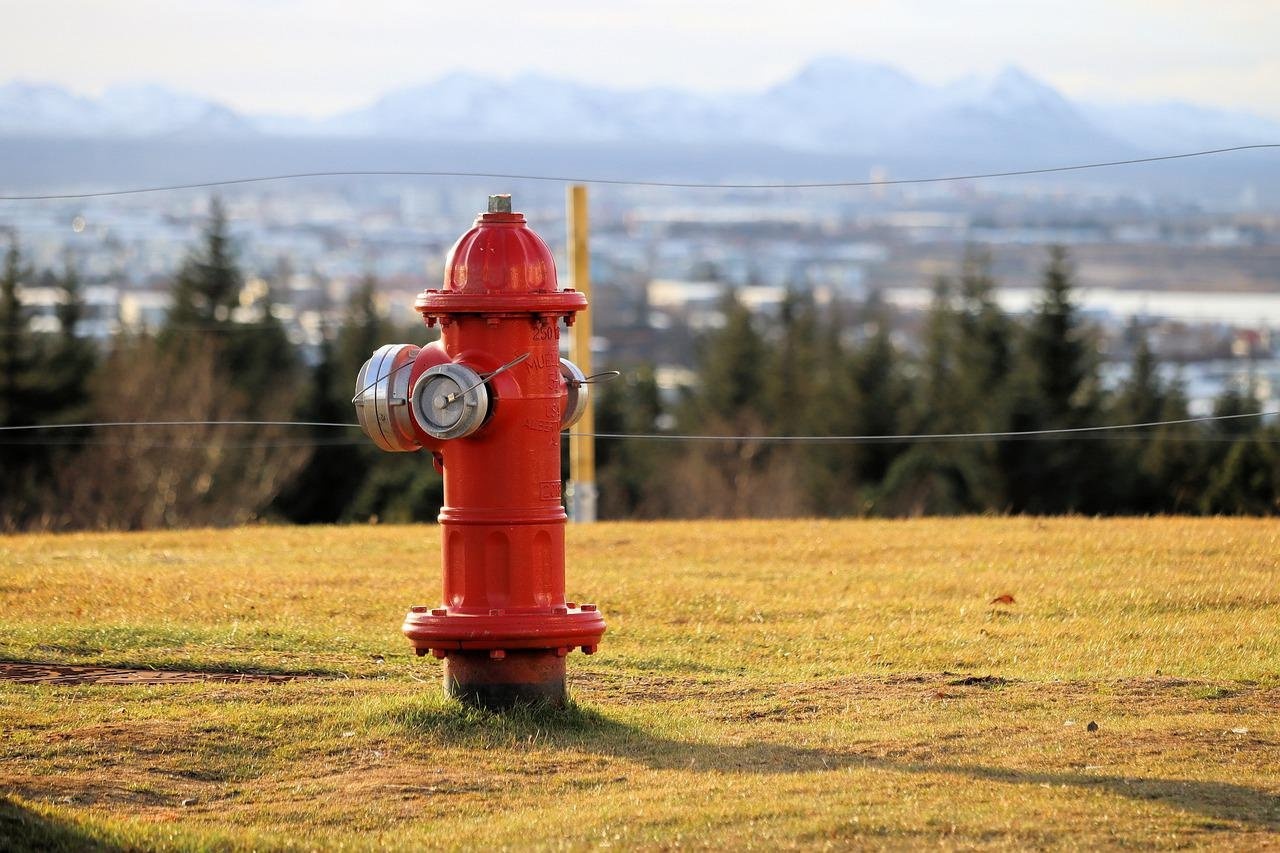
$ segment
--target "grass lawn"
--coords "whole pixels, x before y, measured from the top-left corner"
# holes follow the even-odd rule
[[[438,529],[423,527],[275,528],[118,535],[0,537],[0,659],[315,674],[293,683],[57,687],[0,682],[0,848],[285,848],[942,846],[947,847],[1280,846],[1280,522],[1260,520],[958,519],[954,520],[603,524],[569,529],[569,598],[598,602],[611,627],[597,655],[569,659],[573,709],[495,717],[441,699],[438,660],[414,657],[398,629],[408,605],[439,603]]]

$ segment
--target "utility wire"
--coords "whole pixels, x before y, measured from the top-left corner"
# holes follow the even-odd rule
[[[1208,416],[1149,422],[1082,427],[1016,431],[887,435],[860,435],[828,436],[812,435],[790,436],[714,435],[680,434],[568,433],[572,436],[590,436],[607,439],[637,439],[683,441],[755,441],[763,443],[793,443],[806,444],[840,443],[857,444],[898,443],[937,441],[977,441],[1034,439],[1066,436],[1085,437],[1102,433],[1113,433],[1171,426],[1235,420],[1246,418],[1261,418],[1280,415],[1280,411]]]
[[[442,170],[339,170],[290,173],[168,185],[151,186],[81,193],[19,195],[0,195],[0,201],[36,201],[81,199],[220,187],[299,179],[345,177],[433,177],[478,178],[566,183],[695,189],[788,189],[849,188],[938,183],[993,178],[1038,175],[1185,159],[1252,150],[1280,148],[1280,143],[1262,143],[1146,157],[1029,169],[947,176],[863,181],[744,183],[709,183],[483,172]]]
[[[211,443],[207,441],[156,441],[144,439],[127,439],[119,440],[86,438],[44,439],[19,438],[15,439],[0,438],[0,446],[77,447],[156,448],[190,450],[210,448]],[[217,441],[218,448],[242,449],[255,448],[323,447],[344,447],[371,446],[367,439],[360,437],[326,439],[322,438],[302,438],[286,440]]]
[[[206,449],[211,445],[207,442],[192,442],[156,441],[143,439],[133,440],[64,439],[58,440],[22,439],[11,440],[0,438],[0,446],[47,447],[103,447],[133,449],[168,449],[187,450]],[[304,439],[289,441],[253,441],[219,442],[217,447],[235,449],[260,448],[280,448],[373,447],[367,439],[353,437],[346,439]],[[1270,445],[1280,445],[1280,439],[1246,434],[1238,435],[1195,435],[1176,434],[1161,437],[1163,440],[1181,444],[1233,444],[1239,441],[1250,441]],[[1121,432],[1080,434],[1063,440],[1078,441],[1111,441],[1129,439],[1132,435]],[[669,438],[661,435],[626,435],[592,434],[596,439],[619,439]],[[1052,441],[1056,436],[1036,435],[1023,435],[990,441]],[[923,439],[917,443],[952,443],[959,440]],[[703,438],[726,441],[735,439],[729,437],[708,436]],[[585,434],[573,433],[577,437]],[[862,444],[876,444],[869,441]],[[902,442],[900,436],[895,441]],[[749,437],[758,440],[762,437]]]
[[[294,426],[342,428],[351,427],[359,428],[359,424],[342,422],[267,421],[263,420],[167,420],[165,421],[135,421],[89,422],[62,424],[0,426],[0,432],[102,428],[139,427],[212,426]]]
[[[858,444],[1046,439],[1066,436],[1080,438],[1162,427],[1280,416],[1280,410],[1251,413],[1206,416],[1149,422],[1082,427],[1016,431],[883,435],[850,435],[832,436],[810,435],[788,436],[668,434],[662,433],[565,433],[572,437],[591,437],[609,440],[637,440],[705,442],[750,441],[766,443],[821,444]],[[359,424],[338,422],[248,421],[189,421],[100,422],[90,423],[8,426],[0,426],[0,432],[30,432],[34,431],[100,428],[201,426],[296,426],[330,428],[359,428]]]

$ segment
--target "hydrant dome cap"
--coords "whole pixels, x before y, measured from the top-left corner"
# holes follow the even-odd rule
[[[449,251],[445,264],[444,291],[472,294],[507,294],[555,292],[558,288],[554,257],[545,242],[525,224],[524,215],[517,213],[494,212],[480,215],[471,229],[461,237]]]

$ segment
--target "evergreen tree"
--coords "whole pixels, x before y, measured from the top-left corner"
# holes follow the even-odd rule
[[[668,487],[662,475],[670,454],[668,448],[653,442],[618,440],[597,441],[597,479],[600,497],[600,517],[606,518],[646,517],[654,514],[661,506],[659,491]],[[646,434],[655,432],[662,409],[657,382],[652,366],[643,365],[633,370],[627,370],[619,380],[597,386],[599,394],[594,404],[596,429],[601,433]]]
[[[789,290],[783,300],[776,330],[780,336],[772,350],[772,366],[762,378],[757,374],[756,383],[763,381],[763,405],[770,414],[769,426],[779,434],[786,435],[800,434],[806,429],[810,409],[817,391],[815,384],[818,374],[818,335],[816,309],[811,294]]]
[[[268,412],[277,411],[295,397],[297,355],[274,311],[274,294],[268,281],[260,294],[246,293],[245,282],[222,203],[216,197],[211,201],[209,218],[199,243],[186,256],[174,281],[173,302],[158,340],[166,351],[182,353],[193,347],[210,348],[217,354],[233,387],[240,393],[240,402],[246,419],[266,418]],[[250,304],[241,306],[245,296],[255,296]]]
[[[182,331],[199,330],[219,331],[231,322],[234,309],[238,305],[243,284],[243,275],[236,262],[234,245],[229,232],[225,209],[219,198],[215,197],[211,200],[209,217],[199,246],[191,251],[184,260],[175,279],[172,305],[161,337],[163,341]]]
[[[40,277],[41,284],[62,290],[56,313],[60,326],[56,334],[35,333],[30,329],[28,312],[19,299],[18,288],[34,274],[23,262],[15,239],[6,253],[0,279],[0,425],[17,426],[66,423],[88,419],[88,385],[94,362],[93,346],[75,336],[75,328],[83,311],[78,275],[70,263],[62,276],[46,273]],[[50,445],[37,432],[7,437],[0,445],[0,467],[5,485],[0,491],[0,526],[20,526],[39,516],[52,500],[52,474],[59,460],[73,454],[69,447]],[[84,433],[60,432],[60,441],[72,441]]]
[[[1126,461],[1114,466],[1116,510],[1128,513],[1151,513],[1185,511],[1194,507],[1188,501],[1196,470],[1201,467],[1194,426],[1189,425],[1170,425],[1115,437],[1116,459]],[[1114,423],[1148,423],[1186,419],[1188,415],[1185,397],[1177,383],[1164,383],[1159,374],[1158,361],[1142,329],[1134,326],[1126,336],[1134,343],[1134,353],[1129,375],[1117,392],[1111,411]]]
[[[1050,248],[1050,260],[1044,271],[1042,297],[1031,324],[1027,341],[1027,354],[1039,394],[1039,402],[1045,420],[1065,427],[1087,425],[1097,413],[1096,386],[1096,362],[1089,337],[1080,320],[1074,301],[1074,275],[1065,249],[1057,246]]]
[[[1201,500],[1201,510],[1213,514],[1269,515],[1280,512],[1280,456],[1274,443],[1261,437],[1248,437],[1232,442],[1224,459],[1213,471]]]
[[[272,396],[293,399],[300,366],[295,347],[289,340],[283,325],[275,315],[274,291],[268,286],[250,307],[252,312],[245,317],[245,322],[231,324],[224,330],[225,363],[234,386],[244,394],[246,416],[262,418],[269,409],[276,408]]]
[[[709,433],[723,432],[749,437],[687,447],[677,465],[679,476],[687,479],[674,487],[672,500],[677,512],[724,517],[740,517],[764,513],[781,514],[801,501],[795,473],[769,443],[753,437],[771,434],[776,413],[769,410],[768,375],[774,364],[773,351],[759,331],[749,309],[729,289],[722,302],[725,324],[701,342],[699,387],[681,406],[678,418],[683,431]]]
[[[333,428],[315,427],[309,431],[316,444],[307,462],[274,502],[274,509],[293,523],[335,523],[342,519],[367,473],[368,454],[353,442],[362,441],[364,436],[337,434]],[[298,411],[300,420],[317,423],[340,423],[352,420],[352,405],[342,380],[355,376],[340,377],[332,343],[326,338],[321,343],[319,360],[311,373],[308,391]]]
[[[956,366],[959,406],[958,419],[966,431],[985,432],[1002,430],[1007,418],[1005,395],[1013,364],[1014,325],[999,307],[995,299],[995,281],[991,273],[991,258],[986,252],[970,248],[964,258],[960,283],[960,305],[956,319]]]
[[[1024,336],[1020,369],[1015,372],[1010,399],[1010,429],[1017,430],[1067,429],[1099,424],[1102,410],[1096,360],[1091,336],[1081,321],[1074,303],[1074,277],[1065,248],[1053,247],[1043,275],[1042,296]],[[1109,467],[1105,443],[1081,438],[1054,438],[1045,440],[1004,442],[1001,451],[1011,509],[1031,513],[1092,512],[1103,510],[1114,502],[1114,490],[1107,477]]]
[[[92,342],[78,335],[77,331],[85,312],[82,281],[72,259],[67,257],[62,274],[53,277],[55,285],[60,290],[60,298],[56,310],[59,330],[53,343],[46,347],[45,365],[42,372],[45,377],[44,391],[47,396],[50,421],[63,423],[88,420],[90,412],[90,383],[97,361],[97,352]]]
[[[850,425],[850,435],[892,435],[901,433],[908,428],[903,416],[910,406],[910,393],[899,374],[899,357],[890,337],[890,323],[887,316],[879,316],[873,322],[873,332],[848,358],[849,372],[853,384],[856,418]],[[881,481],[898,455],[902,452],[902,446],[895,444],[865,444],[858,447],[857,474],[860,482],[870,485]]]
[[[924,344],[914,403],[914,430],[920,432],[951,432],[959,429],[959,402],[956,396],[957,388],[956,375],[958,318],[953,304],[954,290],[953,281],[940,275],[934,282],[933,295],[924,330]]]
[[[815,316],[812,373],[805,385],[804,400],[795,410],[803,419],[791,425],[789,434],[828,436],[861,433],[879,413],[868,412],[862,404],[860,382],[871,382],[869,374],[876,370],[870,359],[861,359],[851,352],[846,340],[845,306],[834,303],[825,308],[822,319]],[[852,444],[815,444],[785,448],[802,461],[801,471],[808,511],[814,514],[834,516],[864,512],[868,494],[873,486],[867,474],[869,454],[874,454],[878,448]],[[878,336],[884,318],[877,313],[873,320]]]
[[[1240,417],[1213,423],[1212,434],[1223,441],[1215,447],[1210,468],[1205,475],[1206,485],[1200,498],[1200,510],[1207,513],[1262,515],[1280,512],[1280,456],[1266,429],[1254,418]],[[1251,381],[1248,386],[1229,388],[1215,400],[1214,415],[1220,417],[1257,414],[1262,409]]]
[[[349,401],[354,392],[354,380],[359,369],[378,347],[391,341],[392,327],[379,310],[376,300],[377,281],[371,276],[366,276],[361,281],[350,298],[342,325],[338,332],[335,346],[336,380],[343,390],[349,385],[353,389],[345,397]]]
[[[24,426],[36,424],[33,402],[33,380],[36,363],[34,334],[29,330],[27,314],[17,292],[30,271],[24,267],[16,238],[11,238],[0,272],[0,426]],[[20,527],[33,512],[33,499],[37,490],[34,480],[33,448],[25,445],[26,439],[5,436],[0,441],[0,530]]]
[[[771,352],[759,331],[749,308],[741,302],[734,291],[728,290],[721,304],[725,321],[724,326],[709,337],[704,350],[701,364],[698,420],[705,423],[707,419],[716,419],[728,423],[760,425],[764,421],[763,408],[766,401],[766,384],[763,378],[767,373]]]
[[[31,368],[34,361],[35,342],[28,325],[27,313],[21,303],[18,291],[23,279],[31,273],[24,267],[16,238],[11,238],[0,273],[0,425],[10,426],[30,424],[27,402]]]
[[[1011,363],[1012,324],[996,305],[988,255],[970,248],[964,257],[958,282],[943,277],[937,280],[928,318],[913,430],[922,433],[999,432],[1006,427],[1008,412],[1006,396]],[[1005,499],[997,445],[992,442],[924,442],[909,446],[886,473],[879,504],[889,513],[957,513],[1002,506]]]

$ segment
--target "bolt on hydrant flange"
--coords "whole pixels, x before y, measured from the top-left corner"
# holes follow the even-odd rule
[[[565,512],[561,500],[561,433],[582,415],[588,390],[579,369],[559,355],[560,324],[588,307],[583,294],[558,288],[552,253],[504,196],[490,196],[488,209],[448,252],[443,288],[425,290],[414,303],[428,326],[441,326],[441,340],[428,346],[388,345],[378,349],[358,374],[354,400],[362,429],[380,448],[390,451],[428,450],[444,476],[444,505],[441,511],[444,607],[414,606],[406,616],[402,629],[418,653],[444,659],[445,691],[462,701],[491,708],[534,702],[558,705],[566,701],[565,658],[574,647],[594,654],[606,626],[595,604],[577,606],[565,600]]]

